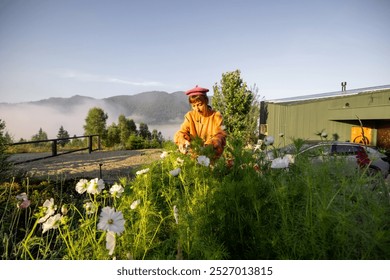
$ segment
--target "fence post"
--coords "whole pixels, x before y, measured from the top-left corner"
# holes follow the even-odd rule
[[[89,153],[92,153],[92,145],[93,147],[92,142],[93,142],[92,139],[93,141],[92,135],[89,135],[88,138],[88,143],[89,141],[88,146]]]
[[[98,150],[101,150],[101,140],[100,135],[101,134],[97,135],[98,139]]]
[[[52,156],[56,156],[57,154],[57,140],[53,140],[52,143]]]

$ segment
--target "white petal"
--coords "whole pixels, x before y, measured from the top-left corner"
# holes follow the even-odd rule
[[[143,169],[136,172],[136,175],[141,175],[146,173],[149,172],[149,168],[145,168],[147,169]]]
[[[130,207],[132,210],[136,209],[137,207],[140,203],[140,199],[133,201]]]
[[[21,200],[27,200],[28,198],[26,193],[24,192],[16,196],[16,199]]]
[[[109,250],[109,255],[112,255],[114,251],[116,243],[115,232],[109,231],[108,230],[106,237],[106,249]]]
[[[178,209],[176,205],[174,205],[173,208],[174,214],[174,218],[177,225],[179,221],[179,219],[178,221],[179,217],[179,213]]]
[[[272,159],[271,168],[279,169],[282,168],[288,168],[290,163],[290,161],[289,157],[285,157],[281,158],[279,157],[280,158],[275,158],[273,161]]]
[[[207,165],[208,167],[210,163],[210,159],[207,157],[203,155],[199,156],[198,156],[197,160],[199,164],[207,167]]]
[[[264,140],[264,144],[268,146],[273,144],[274,143],[274,139],[273,136],[266,136]]]
[[[168,153],[169,152],[165,151],[161,153],[163,154],[160,155],[160,158],[164,159],[165,158],[168,156]]]
[[[171,176],[177,177],[180,173],[181,172],[181,168],[177,168],[177,169],[172,170],[169,172]]]

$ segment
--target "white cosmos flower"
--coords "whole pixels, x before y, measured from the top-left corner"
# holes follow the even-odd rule
[[[16,199],[22,201],[21,203],[17,203],[17,207],[20,208],[24,209],[30,206],[31,202],[28,198],[27,194],[24,192],[16,196]]]
[[[96,207],[94,203],[92,202],[87,202],[82,206],[85,208],[86,212],[86,214],[91,214],[95,213],[96,209]]]
[[[256,144],[254,147],[254,152],[259,151],[257,150],[261,150],[261,144]]]
[[[104,183],[105,182],[101,179],[96,178],[89,181],[87,188],[87,192],[91,194],[98,194],[105,188]]]
[[[80,194],[82,194],[87,191],[88,184],[88,180],[86,179],[80,179],[78,183],[76,185],[76,191]]]
[[[174,218],[177,225],[179,221],[179,213],[178,209],[176,205],[173,206]]]
[[[115,211],[115,209],[108,206],[107,206],[102,209],[102,210],[97,228],[100,230],[109,231],[116,233],[119,235],[123,232],[125,228],[124,227],[125,221],[123,217],[123,215],[121,211]]]
[[[26,193],[24,192],[22,193],[21,193],[15,197],[17,198],[15,199],[22,200],[27,200],[28,198]]]
[[[140,203],[140,199],[133,201],[131,205],[130,206],[131,209],[133,210],[137,208]]]
[[[52,197],[50,200],[46,200],[43,205],[46,209],[45,216],[40,218],[38,222],[38,223],[42,223],[46,221],[48,218],[54,214],[57,208],[58,207],[54,204],[54,200]]]
[[[179,165],[183,165],[184,163],[184,159],[182,159],[178,157],[176,160],[176,161]]]
[[[209,166],[210,162],[210,159],[207,157],[203,155],[199,156],[198,155],[197,161],[200,165],[207,166],[205,167]]]
[[[294,160],[291,155],[284,155],[286,156],[275,158],[271,163],[271,168],[277,169],[288,168],[290,163],[293,163],[294,161]]]
[[[167,157],[168,156],[168,152],[166,151],[165,151],[161,153],[160,158],[163,159]]]
[[[61,214],[57,214],[47,219],[47,221],[42,225],[43,229],[42,233],[44,233],[49,230],[52,229],[58,228],[59,224],[60,226],[61,216],[62,218]]]
[[[266,136],[264,139],[264,143],[266,146],[273,145],[274,141],[274,137],[272,136]]]
[[[68,207],[65,203],[64,206],[63,204],[61,208],[61,212],[64,216],[65,215],[68,213]]]
[[[149,172],[149,168],[145,168],[147,169],[143,169],[136,172],[136,175],[140,175],[145,174]]]
[[[124,192],[124,188],[119,184],[115,184],[109,189],[111,190],[109,190],[112,196],[115,197],[119,198],[122,194]]]
[[[181,168],[177,168],[175,169],[170,171],[169,174],[174,177],[176,177],[180,174],[181,170]]]
[[[115,247],[116,243],[116,239],[115,232],[109,231],[108,230],[106,237],[106,249],[109,250],[109,255],[111,256],[113,254]]]

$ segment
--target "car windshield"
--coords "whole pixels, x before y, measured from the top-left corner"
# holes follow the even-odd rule
[[[293,144],[290,144],[284,147],[274,150],[268,150],[267,155],[269,159],[273,159],[274,157],[283,156],[287,154],[291,155],[304,154],[310,157],[324,155],[332,154],[345,155],[356,155],[361,146],[353,143],[332,142],[308,141],[302,144],[299,148],[299,152],[297,152],[297,145]],[[371,147],[364,147],[368,154],[371,159],[386,158],[386,155],[382,154],[377,150]]]
[[[331,144],[319,144],[315,145],[311,145],[307,147],[303,148],[299,154],[303,154],[310,157],[330,154],[331,150]]]
[[[366,150],[369,156],[371,156],[375,158],[386,158],[386,155],[380,152],[376,149],[372,147],[365,147]]]
[[[297,154],[297,149],[296,145],[292,144],[291,144],[279,149],[280,153],[283,154]],[[310,148],[311,147],[315,146],[318,143],[305,143],[300,147],[299,151],[302,152]]]

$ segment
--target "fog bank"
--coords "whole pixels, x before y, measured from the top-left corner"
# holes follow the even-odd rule
[[[10,134],[14,141],[18,141],[22,138],[29,141],[33,135],[37,134],[40,128],[47,133],[49,139],[56,138],[60,127],[62,126],[68,132],[70,136],[77,135],[83,135],[84,131],[83,127],[89,110],[94,107],[101,107],[108,116],[107,126],[111,125],[113,122],[117,124],[119,115],[124,113],[119,111],[101,100],[92,100],[66,108],[62,107],[58,109],[48,106],[42,105],[38,105],[31,103],[5,104],[0,104],[0,119],[5,122],[6,126],[5,130]],[[180,128],[180,120],[175,120],[166,124],[150,124],[142,120],[143,116],[125,116],[136,121],[138,129],[140,121],[146,123],[151,131],[155,129],[161,132],[166,140],[173,139],[174,132]]]

